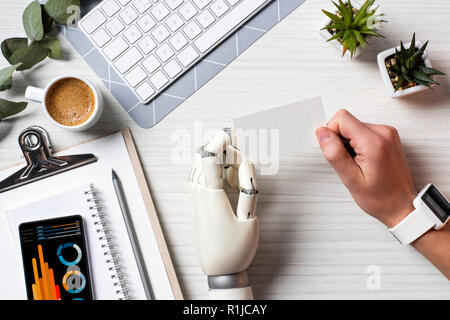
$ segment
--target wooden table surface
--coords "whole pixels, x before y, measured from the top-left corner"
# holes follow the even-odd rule
[[[185,298],[207,298],[207,283],[199,264],[192,229],[186,184],[190,161],[172,161],[181,148],[188,155],[214,131],[231,125],[232,118],[321,95],[327,118],[340,108],[345,107],[364,121],[391,124],[399,129],[417,186],[421,187],[428,182],[434,182],[445,195],[450,195],[450,78],[441,76],[441,88],[403,99],[391,99],[385,90],[376,61],[377,53],[398,44],[400,40],[409,42],[413,32],[422,41],[431,40],[428,49],[433,66],[450,75],[450,38],[447,33],[450,16],[450,2],[446,0],[377,0],[388,21],[381,32],[387,39],[375,39],[361,57],[353,61],[342,59],[338,53],[321,39],[318,32],[325,20],[320,8],[333,9],[330,0],[308,0],[159,124],[150,130],[141,129],[132,121],[70,44],[61,37],[64,59],[57,61],[47,60],[29,71],[14,74],[14,89],[1,93],[0,97],[22,100],[26,85],[44,86],[51,78],[68,73],[83,75],[99,85],[105,99],[105,112],[98,124],[87,132],[73,133],[57,128],[46,119],[38,103],[30,102],[26,112],[0,123],[0,168],[16,162],[21,155],[17,142],[18,133],[29,125],[41,125],[47,129],[56,149],[127,126],[131,126]],[[256,298],[266,299],[367,298],[379,299],[450,298],[450,287],[447,280],[427,261],[410,247],[402,247],[381,224],[364,214],[357,206],[317,149],[311,152],[281,157],[278,175],[260,177],[261,194],[257,212],[261,222],[261,236],[259,250],[249,272]],[[28,0],[3,0],[0,16],[1,39],[24,35],[20,18]],[[366,285],[372,265],[381,273],[381,288],[372,290]],[[0,66],[5,67],[8,63],[1,57]],[[184,144],[176,138],[184,135]]]

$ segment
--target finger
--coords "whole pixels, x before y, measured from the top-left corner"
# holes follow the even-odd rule
[[[318,127],[316,130],[316,136],[324,155],[327,160],[335,170],[344,184],[348,186],[362,179],[363,175],[360,168],[345,147],[340,137],[332,130],[326,127]]]
[[[213,189],[223,189],[222,166],[220,162],[217,157],[209,153],[204,151],[204,147],[200,147],[197,151],[194,156],[194,163],[188,178],[189,182],[207,187]]]
[[[243,160],[241,151],[232,145],[228,145],[226,149],[226,153],[225,164],[233,167],[237,170],[238,170],[240,165]]]
[[[255,172],[253,164],[246,160],[244,160],[241,164],[239,168],[238,176],[239,178],[240,192],[237,209],[236,213],[238,220],[247,220],[252,218],[255,216],[257,200],[258,196],[258,186]]]
[[[337,135],[349,139],[351,145],[357,153],[356,147],[366,144],[370,139],[371,134],[372,134],[371,130],[349,112],[343,109],[337,112],[333,118],[329,121],[327,125],[329,129],[333,130]]]
[[[239,189],[238,178],[238,169],[232,166],[229,166],[224,168],[224,175],[223,173],[224,178],[227,182],[231,189]]]
[[[231,143],[231,136],[224,130],[220,130],[205,147],[200,147],[197,151],[193,169],[191,171],[189,180],[195,183],[200,184],[213,189],[223,189],[223,184],[222,171],[224,159],[224,152]]]
[[[232,141],[230,134],[224,129],[217,133],[212,139],[205,147],[205,151],[215,154],[215,155],[223,153],[232,142],[231,139]]]
[[[365,123],[366,126],[374,132],[383,138],[389,141],[399,139],[399,135],[397,129],[391,126],[387,125],[375,124],[369,123]]]

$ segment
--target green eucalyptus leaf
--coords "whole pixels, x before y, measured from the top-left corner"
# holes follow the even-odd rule
[[[26,102],[15,102],[2,99],[0,99],[0,120],[12,116],[21,112],[25,109],[28,103]]]
[[[41,46],[50,50],[49,57],[53,59],[59,59],[61,58],[60,41],[56,37],[52,37],[46,36],[45,38],[38,42],[40,46]]]
[[[45,34],[47,34],[55,30],[56,30],[56,24],[52,17],[48,15],[43,4],[41,4],[42,19],[44,31]]]
[[[11,88],[12,86],[12,75],[17,68],[21,66],[21,62],[12,66],[0,70],[0,91],[3,91]]]
[[[17,50],[11,57],[11,64],[24,63],[16,70],[21,71],[26,70],[31,68],[35,65],[43,60],[49,55],[50,51],[49,49],[44,47],[40,45],[36,42],[30,46]]]
[[[48,0],[46,4],[44,6],[46,13],[50,16],[58,23],[62,25],[65,25],[68,19],[71,15],[72,13],[66,11],[69,7],[74,5],[80,7],[80,0]]]
[[[37,41],[41,40],[44,36],[44,31],[42,19],[42,12],[40,3],[37,1],[32,1],[26,8],[23,13],[22,20],[25,31],[28,37],[32,41]]]
[[[12,54],[18,50],[23,48],[27,46],[28,44],[28,39],[26,38],[12,38],[4,40],[1,44],[1,50],[6,60],[11,64],[12,64],[10,59]]]

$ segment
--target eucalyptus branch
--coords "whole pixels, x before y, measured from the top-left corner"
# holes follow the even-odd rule
[[[22,22],[27,38],[11,38],[4,40],[1,44],[1,51],[6,60],[11,64],[11,66],[0,70],[0,91],[9,90],[12,86],[12,76],[15,71],[21,71],[30,69],[37,64],[49,57],[53,59],[61,59],[60,43],[58,39],[49,35],[53,31],[56,29],[56,23],[61,24],[66,24],[70,16],[69,8],[73,6],[80,6],[80,0],[48,0],[46,4],[41,4],[37,1],[31,2],[25,9],[22,16]],[[24,110],[27,105],[26,102],[17,103],[2,99],[0,99],[0,121],[4,118],[14,115]]]

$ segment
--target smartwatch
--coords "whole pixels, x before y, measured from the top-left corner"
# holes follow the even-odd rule
[[[411,243],[420,237],[432,228],[438,230],[444,227],[450,218],[450,203],[438,190],[433,184],[428,184],[425,188],[421,190],[413,202],[415,210],[406,217],[394,227],[388,230],[404,245]]]

